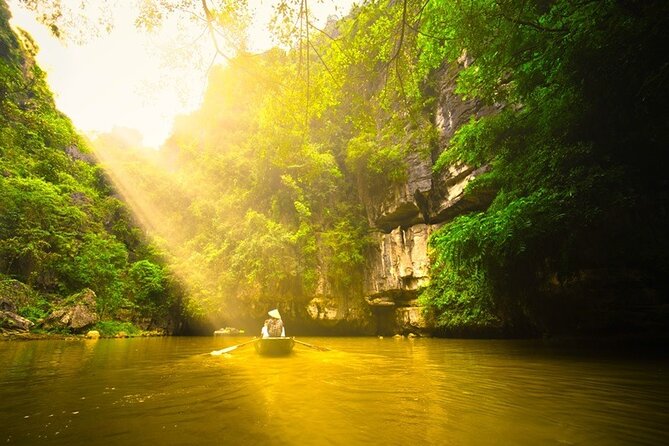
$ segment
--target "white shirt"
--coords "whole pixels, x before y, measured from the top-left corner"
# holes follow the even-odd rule
[[[264,325],[261,330],[261,335],[263,338],[270,337],[267,326]],[[281,337],[285,337],[285,327],[282,327]]]

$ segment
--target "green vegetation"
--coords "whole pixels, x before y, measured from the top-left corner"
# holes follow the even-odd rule
[[[95,146],[118,182],[133,178],[131,200],[147,211],[142,215],[153,234],[171,255],[174,270],[184,279],[191,297],[188,310],[191,315],[223,315],[227,318],[261,316],[272,306],[297,304],[296,311],[316,294],[325,282],[339,296],[360,297],[367,226],[348,173],[341,146],[333,146],[328,133],[304,130],[304,85],[288,86],[281,80],[296,76],[290,57],[276,50],[261,56],[239,56],[229,67],[212,71],[206,96],[201,109],[178,120],[172,137],[159,153],[128,150],[112,134],[98,140]],[[152,291],[154,272],[148,268],[132,268],[131,277],[142,274],[140,290],[149,295]]]
[[[663,46],[669,6],[661,1],[383,0],[357,5],[347,18],[305,35],[303,26],[289,48],[252,56],[241,49],[225,68],[213,68],[202,108],[176,122],[172,137],[158,154],[129,148],[112,134],[96,140],[97,150],[123,199],[131,203],[169,262],[174,276],[162,266],[155,249],[144,242],[98,166],[89,163],[86,146],[56,110],[40,71],[7,30],[0,35],[2,119],[0,129],[0,273],[29,285],[42,296],[71,294],[87,286],[97,292],[104,317],[129,309],[146,318],[165,320],[176,305],[177,276],[192,298],[185,303],[187,315],[258,316],[277,304],[299,317],[309,299],[320,294],[360,299],[369,228],[363,205],[406,179],[407,155],[433,157],[436,177],[455,163],[490,168],[468,185],[466,193],[497,191],[489,208],[450,220],[432,236],[431,282],[420,298],[443,331],[452,334],[619,333],[627,328],[662,332],[667,292],[667,185],[660,161],[667,145],[667,64]],[[434,116],[445,67],[458,67],[457,94],[497,108],[495,113],[472,118],[441,148]],[[36,304],[26,313],[36,318],[44,314],[44,305]],[[29,51],[32,45],[25,35],[23,45]]]
[[[23,296],[17,307],[18,312],[34,322],[44,318],[63,297],[72,295],[87,287],[96,292],[97,312],[102,319],[113,319],[124,309],[141,308],[141,316],[164,326],[176,297],[169,273],[161,265],[161,260],[151,245],[147,244],[123,203],[117,198],[104,173],[91,154],[86,142],[76,133],[69,119],[56,109],[52,95],[45,82],[45,75],[33,60],[37,49],[27,34],[16,35],[8,26],[9,11],[3,1],[0,5],[0,289],[4,290],[1,297],[15,300]]]
[[[172,137],[158,154],[129,150],[112,134],[95,141],[96,148],[119,183],[133,177],[131,200],[137,202],[155,236],[171,254],[174,268],[187,284],[191,298],[188,312],[198,315],[220,314],[235,321],[236,317],[262,317],[268,307],[290,309],[294,317],[306,319],[305,303],[321,293],[350,301],[362,301],[364,264],[370,230],[359,195],[378,193],[406,178],[405,156],[414,151],[429,157],[437,138],[426,107],[415,89],[403,91],[413,71],[402,63],[408,56],[405,49],[388,44],[388,34],[393,34],[402,10],[372,4],[356,9],[351,17],[311,35],[308,45],[303,34],[289,51],[274,49],[258,56],[242,52],[225,67],[212,70],[203,104],[198,111],[177,121]],[[332,41],[328,34],[343,36]]]
[[[129,322],[122,322],[110,320],[97,323],[93,328],[93,330],[97,330],[101,336],[106,337],[113,337],[123,333],[128,336],[135,336],[141,334],[142,330],[137,327]]]
[[[165,240],[180,240],[176,258],[204,309],[234,312],[280,304],[297,310],[327,282],[335,295],[360,296],[368,227],[358,197],[383,196],[383,191],[405,179],[408,153],[436,157],[435,174],[458,162],[492,168],[468,186],[468,194],[481,189],[498,191],[492,205],[485,211],[464,215],[442,227],[432,238],[432,280],[420,299],[447,333],[488,335],[569,332],[623,331],[627,322],[652,330],[662,325],[638,314],[658,312],[667,285],[660,279],[667,273],[666,206],[666,183],[657,161],[666,146],[666,67],[659,44],[667,15],[663,2],[416,1],[398,2],[372,1],[355,8],[349,17],[312,35],[308,46],[302,33],[288,53],[276,50],[257,56],[241,53],[227,68],[213,72],[203,108],[180,122],[158,165],[171,167],[179,180],[172,183],[156,169],[151,175],[128,161],[124,175],[150,176],[144,183],[165,185],[141,191],[160,207],[160,221],[189,222],[180,230],[158,231]],[[470,121],[459,130],[446,148],[438,147],[433,119],[438,83],[446,64],[464,66],[457,75],[457,92],[463,97],[498,106],[500,112]]]
[[[477,166],[490,163],[493,169],[469,187],[492,187],[500,191],[488,211],[460,217],[440,230],[432,239],[434,256],[433,281],[422,300],[437,313],[441,325],[457,332],[504,327],[507,332],[548,332],[615,333],[638,329],[663,331],[660,320],[652,320],[666,302],[667,238],[662,229],[667,225],[667,185],[659,162],[668,143],[666,119],[667,87],[666,59],[660,44],[669,13],[666,2],[606,1],[503,2],[482,0],[469,2],[431,1],[426,5],[419,66],[424,70],[434,69],[445,59],[453,61],[465,51],[474,62],[458,74],[459,94],[505,105],[499,114],[477,119],[462,127],[435,165],[438,170],[458,160]]]

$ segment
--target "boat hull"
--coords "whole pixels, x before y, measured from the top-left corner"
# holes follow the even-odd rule
[[[269,356],[281,356],[290,354],[295,344],[294,338],[290,337],[270,337],[264,338],[257,339],[254,343],[254,347],[259,354]]]

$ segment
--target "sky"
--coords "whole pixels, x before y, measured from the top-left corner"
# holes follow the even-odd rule
[[[37,58],[39,65],[47,74],[47,82],[54,93],[57,107],[71,118],[77,128],[90,136],[120,127],[137,129],[142,135],[144,146],[158,148],[169,135],[175,116],[195,110],[201,102],[206,84],[206,80],[215,52],[207,33],[202,34],[203,26],[197,26],[186,20],[169,20],[158,32],[150,33],[137,29],[133,23],[137,12],[128,6],[132,1],[122,2],[125,7],[114,10],[114,27],[112,32],[89,38],[83,44],[65,43],[53,37],[46,27],[36,22],[32,13],[20,8],[15,0],[9,2],[13,17],[12,24],[29,32],[40,48]],[[263,51],[274,45],[267,26],[273,6],[278,0],[249,0],[255,19],[250,31],[250,45],[252,50]],[[353,0],[312,0],[309,5],[321,26],[331,13],[341,17],[349,11]],[[215,64],[226,63],[222,57],[214,59]],[[64,0],[76,3],[81,0]]]

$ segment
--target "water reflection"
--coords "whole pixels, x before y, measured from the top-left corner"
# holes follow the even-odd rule
[[[242,338],[157,338],[89,341],[48,341],[0,343],[0,418],[0,441],[10,444],[152,444],[262,444],[266,445],[435,444],[457,445],[480,444],[662,444],[668,442],[669,364],[665,359],[646,360],[604,356],[591,359],[581,350],[576,352],[550,349],[530,343],[503,341],[464,341],[425,339],[328,338],[303,340],[335,349],[324,353],[298,345],[290,357],[272,358],[258,356],[252,348],[240,348],[228,355],[210,356],[208,352],[247,340]]]

